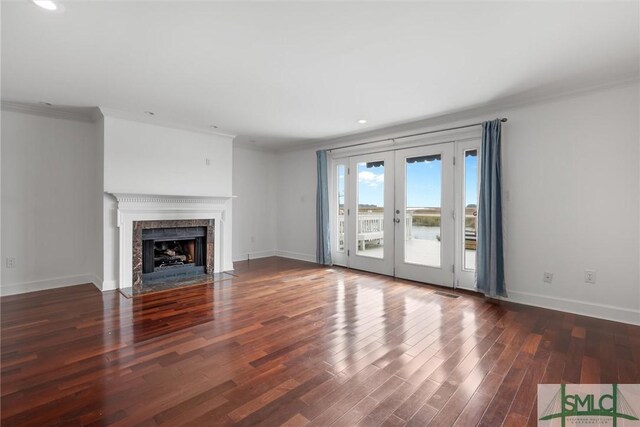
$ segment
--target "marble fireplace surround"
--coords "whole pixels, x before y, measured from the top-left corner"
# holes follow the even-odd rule
[[[188,220],[172,220],[150,221],[134,221],[133,226],[133,236],[132,240],[133,252],[132,267],[133,265],[132,290],[133,294],[141,293],[143,289],[143,269],[142,265],[143,259],[142,249],[143,229],[171,228],[186,227],[206,227],[206,247],[205,274],[213,274],[214,257],[215,223],[214,219],[204,219],[198,220],[190,219]]]
[[[231,242],[230,229],[230,222],[226,223],[230,216],[229,208],[231,197],[174,196],[121,193],[110,193],[117,199],[117,225],[119,229],[118,255],[119,263],[119,288],[134,288],[133,241],[135,233],[134,227],[135,223],[146,221],[155,221],[159,222],[192,220],[198,222],[205,220],[210,224],[209,230],[213,231],[213,258],[211,262],[212,270],[208,269],[207,273],[219,273],[233,268],[224,269],[225,263],[230,257],[230,245],[225,245],[224,242]]]

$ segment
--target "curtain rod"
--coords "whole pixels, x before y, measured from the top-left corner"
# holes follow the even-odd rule
[[[359,143],[338,147],[331,149],[327,149],[328,152],[365,145],[369,144],[382,142],[387,141],[395,141],[395,140],[430,134],[453,130],[455,130],[477,126],[483,125],[483,121],[478,123],[471,124],[448,128],[430,131],[395,137],[392,137],[376,140]],[[504,123],[509,119],[506,118],[501,118],[500,121]]]

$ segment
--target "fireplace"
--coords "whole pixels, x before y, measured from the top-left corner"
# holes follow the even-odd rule
[[[105,263],[117,266],[117,280],[104,279],[103,290],[116,289],[126,290],[132,295],[145,293],[143,286],[143,247],[142,230],[163,228],[175,228],[206,227],[205,274],[212,277],[213,274],[233,270],[232,254],[232,226],[231,222],[232,196],[193,196],[123,193],[109,193],[105,213],[107,222],[118,228],[118,235],[113,241],[108,233],[105,234]],[[115,252],[110,251],[111,245],[115,245]],[[105,222],[106,230],[111,226]],[[112,196],[116,204],[110,202]],[[105,270],[106,278],[110,272]],[[117,258],[113,259],[114,253]]]
[[[177,227],[171,228],[142,229],[142,285],[161,282],[167,280],[175,280],[205,274],[206,266],[206,227]]]
[[[214,220],[170,220],[148,221],[133,221],[133,260],[132,294],[143,293],[155,285],[173,283],[178,286],[181,281],[195,279],[201,276],[213,273],[214,247]]]

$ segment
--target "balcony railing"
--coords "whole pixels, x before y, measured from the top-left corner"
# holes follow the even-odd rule
[[[384,232],[384,212],[360,212],[358,215],[358,230],[357,237],[359,250],[365,250],[368,243],[383,244]],[[467,208],[465,215],[465,249],[471,250],[475,250],[476,246],[476,210]],[[407,211],[405,219],[405,240],[411,240],[413,236],[414,218],[426,217],[439,218],[441,213],[438,211],[423,213],[419,213],[412,211]],[[344,248],[345,219],[345,215],[338,215],[338,248]]]

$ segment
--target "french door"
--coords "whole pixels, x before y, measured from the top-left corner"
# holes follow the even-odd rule
[[[350,158],[349,165],[350,199],[348,205],[347,218],[349,234],[347,240],[349,267],[393,276],[394,264],[394,218],[393,214],[394,206],[394,157],[393,152],[381,153]]]
[[[395,222],[398,239],[395,248],[395,276],[403,278],[451,287],[454,279],[454,247],[455,243],[454,206],[454,168],[453,161],[454,149],[453,144],[448,143],[395,151],[396,163],[395,190],[396,215]]]
[[[337,159],[333,159],[332,188],[332,220],[331,225],[334,263],[357,269],[450,287],[474,288],[476,225],[479,181],[479,140],[458,141]]]

